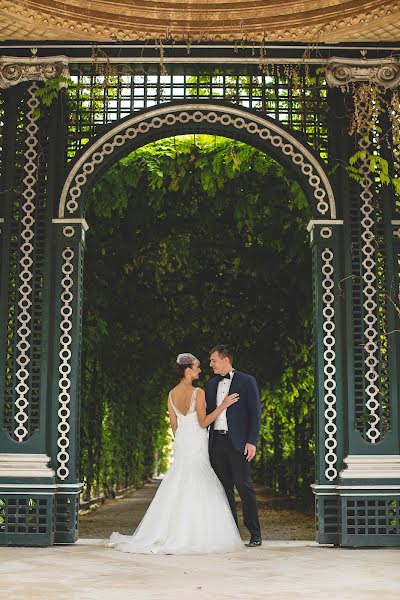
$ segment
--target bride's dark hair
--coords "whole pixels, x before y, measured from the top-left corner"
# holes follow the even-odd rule
[[[181,379],[184,377],[185,371],[187,368],[191,368],[192,367],[194,363],[188,364],[179,364],[175,362],[172,367],[174,373]]]
[[[197,358],[191,353],[185,352],[187,353],[182,353],[177,356],[176,361],[173,367],[174,372],[178,375],[181,380],[184,376],[186,368],[190,368],[196,363],[200,364]]]

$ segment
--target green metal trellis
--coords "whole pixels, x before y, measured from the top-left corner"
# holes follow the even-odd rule
[[[0,262],[0,544],[43,545],[75,542],[78,534],[79,477],[78,466],[79,385],[85,197],[96,179],[120,156],[153,140],[175,134],[205,132],[241,139],[272,154],[295,173],[309,200],[312,219],[309,226],[313,260],[313,276],[316,388],[316,463],[317,541],[347,546],[399,545],[400,447],[398,403],[399,348],[390,332],[398,328],[396,309],[387,296],[399,296],[400,226],[391,189],[379,187],[366,170],[360,184],[351,181],[343,169],[329,172],[335,161],[345,164],[357,144],[373,144],[373,140],[347,137],[346,93],[337,88],[328,89],[316,62],[301,70],[300,77],[288,67],[295,53],[293,49],[276,49],[273,64],[262,69],[254,61],[240,62],[228,48],[221,52],[229,61],[205,53],[195,65],[182,57],[164,70],[156,63],[113,59],[111,72],[88,60],[84,48],[70,50],[69,66],[71,82],[67,91],[62,89],[48,111],[37,118],[38,99],[36,92],[42,77],[39,64],[36,76],[25,74],[16,86],[5,74],[0,101],[1,121]],[[15,52],[14,62],[23,74],[28,58],[24,49]],[[43,64],[64,64],[44,48]],[[350,62],[358,51],[342,50]]]

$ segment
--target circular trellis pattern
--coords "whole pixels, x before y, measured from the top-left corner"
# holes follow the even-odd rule
[[[28,106],[26,131],[27,135],[25,141],[27,148],[24,154],[26,161],[23,169],[25,173],[23,181],[24,186],[22,194],[23,198],[23,203],[21,207],[21,220],[22,228],[21,233],[22,243],[20,247],[21,256],[19,277],[20,283],[18,288],[19,298],[18,305],[19,309],[17,318],[19,323],[16,346],[18,352],[16,358],[18,366],[16,374],[17,384],[15,388],[16,394],[15,406],[16,410],[14,418],[17,424],[14,431],[15,438],[20,443],[27,437],[29,432],[26,424],[28,420],[27,410],[29,405],[28,397],[29,389],[29,369],[31,344],[30,339],[32,333],[31,326],[32,287],[31,282],[33,275],[32,271],[34,246],[33,242],[35,217],[34,219],[37,176],[38,171],[37,162],[38,127],[34,114],[35,109],[39,106],[39,101],[35,94],[38,87],[35,81],[28,89]]]
[[[69,422],[70,412],[70,393],[71,381],[70,377],[71,369],[71,348],[72,340],[71,331],[72,327],[73,273],[73,269],[74,250],[67,246],[62,253],[62,275],[61,284],[62,290],[61,295],[60,348],[59,355],[60,359],[59,368],[59,392],[58,399],[59,403],[58,414],[59,419],[58,424],[58,431],[59,433],[57,443],[59,450],[57,456],[58,467],[57,470],[57,475],[61,480],[65,480],[69,474],[68,461],[69,463],[69,436],[70,426]]]
[[[73,226],[67,226],[63,227],[63,235],[66,237],[73,237],[75,233],[75,230]]]
[[[326,247],[322,252],[322,275],[323,329],[324,333],[323,337],[324,355],[324,399],[325,409],[324,413],[325,419],[325,461],[327,465],[325,472],[326,480],[333,481],[337,476],[337,456],[336,449],[337,445],[336,434],[337,430],[336,419],[337,414],[336,409],[336,372],[335,361],[336,355],[335,350],[334,295],[333,291],[334,285],[333,275],[334,271],[334,255],[332,249]]]
[[[328,227],[322,227],[320,231],[320,235],[323,239],[327,239],[332,237],[332,228]]]
[[[366,436],[371,443],[376,443],[379,439],[381,434],[379,426],[380,418],[379,413],[380,405],[379,396],[380,392],[378,382],[379,375],[377,371],[379,346],[378,319],[376,312],[377,307],[376,266],[376,241],[374,232],[373,179],[370,173],[368,150],[371,144],[370,136],[366,135],[359,139],[359,149],[365,153],[365,158],[361,161],[360,169],[363,175],[361,182],[361,237],[363,241],[361,249],[363,257],[362,263],[363,269],[362,275],[363,285],[364,328],[365,374],[365,392],[367,399],[365,405],[368,412],[368,427]]]
[[[235,107],[230,108],[213,105],[181,105],[157,108],[153,111],[134,117],[114,127],[91,145],[73,167],[65,183],[60,200],[59,217],[63,218],[66,212],[70,217],[78,212],[83,190],[88,180],[98,166],[108,157],[123,146],[130,143],[137,138],[160,129],[166,129],[189,124],[205,124],[217,126],[219,133],[223,135],[222,129],[226,127],[228,136],[231,129],[253,136],[271,146],[282,154],[284,158],[290,160],[295,168],[305,177],[313,194],[316,212],[323,216],[336,217],[335,203],[332,189],[324,170],[312,153],[293,136],[279,125]]]

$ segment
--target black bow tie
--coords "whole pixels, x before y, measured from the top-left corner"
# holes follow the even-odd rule
[[[224,375],[219,375],[219,381],[222,381],[224,379],[229,379],[230,381],[231,377],[229,372],[228,374]]]

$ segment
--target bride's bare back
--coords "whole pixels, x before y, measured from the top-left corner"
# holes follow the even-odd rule
[[[171,390],[170,394],[172,402],[175,407],[181,414],[186,415],[190,408],[194,390],[197,389],[196,387],[179,384]]]
[[[197,388],[180,383],[170,391],[168,398],[168,411],[171,426],[174,436],[178,425],[178,421],[176,411],[185,417],[191,409],[194,400],[197,415],[200,427],[204,428],[209,426],[217,417],[224,410],[239,400],[239,394],[236,393],[226,396],[222,403],[209,415],[206,414],[206,410],[205,393],[201,388]]]

